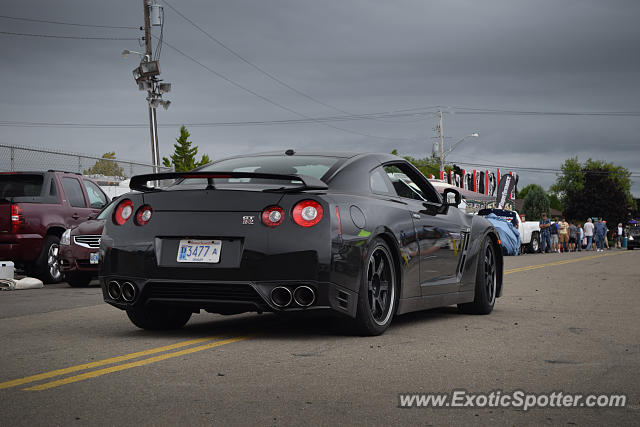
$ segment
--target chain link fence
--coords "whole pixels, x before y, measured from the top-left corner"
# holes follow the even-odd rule
[[[135,175],[153,173],[154,169],[153,165],[146,163],[116,159],[108,159],[91,155],[30,147],[18,145],[0,144],[0,171],[45,171],[51,169],[78,173],[98,177],[111,178],[115,180],[125,180]],[[172,171],[171,168],[160,166],[157,172],[165,172]]]

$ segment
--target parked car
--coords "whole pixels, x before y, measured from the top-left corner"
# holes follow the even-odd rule
[[[500,209],[481,209],[477,214],[485,216],[491,213],[493,213],[498,216],[510,218],[511,222],[517,229],[520,234],[521,242],[521,253],[527,252],[536,253],[540,251],[540,229],[538,221],[522,221],[520,215],[515,211]]]
[[[235,157],[218,161],[186,173],[164,173],[132,177],[130,185],[135,192],[122,196],[105,224],[100,247],[100,280],[105,302],[125,311],[134,325],[146,329],[181,328],[199,310],[228,314],[251,311],[296,312],[307,310],[329,311],[344,315],[362,335],[383,334],[396,314],[455,304],[465,313],[489,314],[502,290],[503,260],[495,228],[485,219],[456,209],[461,194],[452,188],[444,191],[454,195],[452,203],[445,202],[425,177],[405,159],[389,154],[296,153],[291,149],[286,152]],[[174,179],[175,183],[163,188],[150,188],[147,182]],[[399,180],[397,172],[407,177]]]
[[[113,210],[114,202],[110,202],[96,217],[97,218],[86,221],[71,229],[67,229],[63,234],[60,240],[59,260],[60,268],[68,284],[72,287],[77,287],[88,286],[92,279],[97,278],[98,274],[99,260],[98,255],[101,236],[105,221]]]
[[[49,170],[45,172],[0,172],[0,260],[7,260],[26,270],[27,274],[38,277],[46,283],[55,283],[61,281],[63,276],[59,266],[58,255],[60,239],[65,230],[75,226],[97,214],[108,202],[108,198],[95,182],[76,173]]]

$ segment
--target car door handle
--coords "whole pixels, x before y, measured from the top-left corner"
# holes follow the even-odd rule
[[[417,219],[421,219],[421,218],[420,214],[416,213],[412,213],[412,218]]]
[[[79,218],[79,215],[76,213],[75,212],[72,216],[72,218],[77,219]]]

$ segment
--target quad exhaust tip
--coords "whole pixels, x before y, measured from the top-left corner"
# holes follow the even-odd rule
[[[274,288],[271,292],[271,300],[274,305],[281,308],[290,305],[292,301],[292,295],[291,291],[287,288],[283,286],[279,286]]]
[[[122,299],[126,302],[132,302],[135,298],[137,294],[137,289],[135,285],[130,282],[126,282],[122,284],[121,289]]]
[[[112,299],[117,300],[119,299],[122,294],[122,290],[121,286],[118,281],[113,280],[108,283],[107,290],[108,294]]]
[[[302,285],[304,286],[299,286],[294,290],[293,294],[293,298],[296,303],[300,306],[305,307],[309,307],[314,303],[316,298],[314,290],[308,286]]]

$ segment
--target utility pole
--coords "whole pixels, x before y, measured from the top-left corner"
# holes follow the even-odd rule
[[[442,111],[440,110],[439,109],[438,114],[439,122],[437,127],[439,134],[439,143],[440,165],[440,171],[442,172],[445,170],[444,165],[444,141],[443,124],[443,120]]]
[[[156,109],[152,106],[151,101],[153,98],[153,85],[150,85],[147,98],[148,104],[151,147],[151,151],[153,170],[154,173],[158,173],[159,159],[159,147],[157,129],[157,122]],[[144,26],[145,52],[147,61],[152,61],[152,47],[151,34],[150,11],[147,0],[142,0],[144,15]]]
[[[149,128],[151,143],[151,153],[153,169],[155,173],[159,172],[160,157],[159,154],[158,131],[156,111],[158,106],[162,105],[167,110],[172,101],[163,99],[163,94],[171,91],[172,83],[166,83],[159,79],[160,71],[158,58],[153,59],[153,48],[151,30],[151,26],[161,26],[161,35],[164,22],[164,13],[161,5],[159,5],[153,0],[142,0],[144,16],[144,31],[145,51],[144,53],[133,51],[126,49],[122,51],[122,55],[126,57],[132,53],[141,56],[140,64],[132,72],[135,81],[140,91],[147,91],[147,98],[149,117]],[[161,37],[159,41],[160,45],[155,52],[160,52],[161,42]]]

